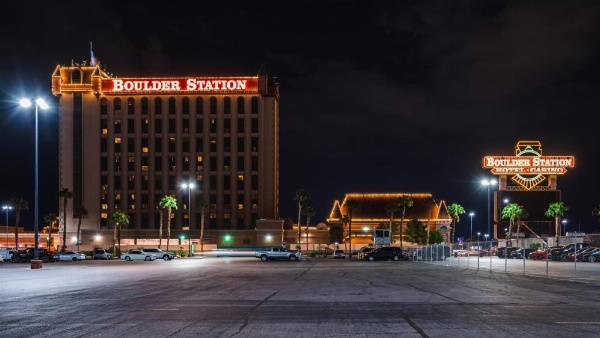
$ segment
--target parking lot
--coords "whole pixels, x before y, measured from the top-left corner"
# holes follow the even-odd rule
[[[549,278],[469,268],[460,261],[448,260],[440,264],[400,261],[370,261],[324,258],[298,261],[261,261],[252,257],[208,257],[183,259],[127,262],[118,260],[45,263],[42,269],[33,270],[25,263],[0,264],[0,296],[3,300],[3,314],[0,318],[0,336],[5,337],[235,337],[341,337],[376,337],[387,336],[410,337],[505,337],[509,335],[539,337],[566,337],[595,336],[600,328],[600,291],[598,279],[582,283],[558,278]]]

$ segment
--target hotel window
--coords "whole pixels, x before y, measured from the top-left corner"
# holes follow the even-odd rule
[[[209,151],[212,152],[216,152],[217,150],[217,144],[216,137],[215,139],[214,137],[210,139],[210,147]]]
[[[183,133],[189,133],[189,120],[188,118],[184,118],[183,120],[182,118],[182,123]]]
[[[258,124],[258,119],[256,118],[252,118],[251,121],[251,133],[256,133],[260,132],[257,130],[259,129]]]
[[[210,109],[209,113],[214,115],[217,114],[217,100],[215,97],[211,97],[209,101],[209,105],[210,105],[209,109]]]
[[[106,153],[108,148],[107,143],[108,145],[108,142],[106,138],[103,138],[100,140],[101,144],[101,152]]]
[[[169,137],[169,152],[175,152],[176,150],[176,138],[174,137]]]
[[[108,163],[107,165],[108,160],[107,157],[103,156],[99,159],[101,160],[100,167],[101,171],[108,171]]]
[[[108,111],[108,100],[106,98],[102,98],[100,105],[101,105],[100,108],[101,115],[107,115]]]
[[[173,134],[176,133],[176,122],[175,118],[169,118],[169,119],[168,123],[169,133]]]
[[[229,97],[225,97],[223,101],[223,113],[226,114],[230,114],[231,112],[231,100]]]
[[[237,188],[237,190],[243,190],[244,188],[244,176],[242,175],[238,175]]]
[[[182,113],[185,115],[189,115],[190,111],[190,104],[189,99],[188,97],[184,97],[182,101]]]
[[[155,153],[159,153],[162,152],[162,140],[161,138],[158,138],[154,139],[154,149]]]
[[[129,156],[128,159],[128,171],[132,171],[131,172],[135,171],[135,163],[134,156]]]
[[[197,118],[196,121],[196,133],[198,134],[202,134],[203,132],[203,119],[201,118]]]
[[[161,134],[162,132],[162,119],[158,117],[156,117],[154,127],[156,135],[157,134]]]
[[[114,161],[114,171],[116,172],[120,171],[121,161],[120,156],[115,156]]]
[[[237,113],[240,114],[244,114],[244,98],[242,97],[238,97],[237,102]]]
[[[244,120],[242,119],[238,119],[237,122],[238,130],[237,128],[237,133],[244,133]]]
[[[149,163],[149,159],[148,156],[142,156],[141,161],[142,159],[142,171],[147,172],[148,170]]]
[[[203,103],[203,99],[201,97],[197,97],[196,100],[196,114],[198,115],[202,115],[204,111]]]
[[[162,177],[160,175],[156,175],[154,180],[155,182],[155,191],[161,191],[162,189]],[[160,198],[156,200],[159,201],[160,199]]]
[[[231,139],[229,137],[225,137],[223,141],[224,141],[224,152],[230,152],[231,144]]]
[[[244,152],[244,138],[239,138],[237,139],[238,143],[238,152]]]
[[[114,142],[114,151],[118,153],[119,152],[121,152],[121,138],[117,137],[115,137]]]
[[[176,161],[175,156],[171,156],[168,158],[169,164],[169,171],[174,172],[176,171]]]
[[[258,157],[256,156],[252,156],[251,161],[251,170],[253,171],[257,171],[258,169]]]
[[[128,178],[128,189],[130,190],[134,190],[135,188],[135,175],[129,175]]]
[[[210,168],[209,166],[210,171],[216,171],[217,169],[216,161],[216,157],[215,156],[211,156],[210,159]]]
[[[199,172],[203,170],[203,157],[201,156],[197,156],[197,171],[199,171]]]
[[[108,133],[108,127],[107,125],[108,123],[106,119],[101,119],[100,123],[101,127],[101,134],[103,135],[107,135]]]
[[[141,139],[142,143],[142,153],[148,153],[149,151],[149,144],[148,146],[149,141],[148,138],[145,137]]]
[[[129,135],[130,134],[134,134],[135,132],[135,126],[134,119],[128,119],[128,123],[127,127]]]
[[[215,118],[211,118],[210,121],[210,133],[217,133],[217,120]]]
[[[142,98],[141,103],[141,111],[142,115],[147,115],[149,112],[149,102],[148,98]]]
[[[115,134],[120,134],[121,132],[121,120],[119,119],[115,119],[114,122],[114,128]]]
[[[215,175],[211,175],[210,178],[210,189],[212,190],[216,190],[217,184],[217,180]]]
[[[135,111],[135,102],[133,98],[128,98],[127,102],[128,106],[128,114],[130,115],[134,115]]]
[[[196,140],[196,152],[201,153],[203,152],[203,138],[199,137],[197,137]]]
[[[256,97],[252,97],[251,102],[251,114],[258,114],[259,112],[258,98]]]
[[[252,137],[251,140],[251,151],[254,152],[258,152],[258,138],[256,137]]]
[[[128,146],[128,152],[132,153],[133,152],[135,151],[135,142],[134,138],[128,138],[128,143],[127,148]]]
[[[185,156],[183,157],[182,166],[182,170],[187,172],[188,170],[189,172],[189,156]]]
[[[174,97],[170,97],[168,100],[168,114],[172,115],[175,114],[176,114],[176,100]]]
[[[119,175],[115,175],[114,178],[114,189],[117,190],[121,190],[121,176]]]
[[[76,70],[75,70],[71,72],[71,83],[74,84],[81,84],[82,79],[81,72],[82,71]]]
[[[256,175],[252,175],[251,178],[251,189],[254,190],[258,190],[258,176]]]
[[[199,182],[202,182],[202,177],[204,177],[200,174],[196,176],[196,180]],[[202,185],[200,185],[200,191],[202,191]]]
[[[224,175],[223,178],[224,190],[230,190],[231,186],[231,176],[229,175]]]
[[[162,169],[162,158],[160,156],[156,156],[154,160],[154,168],[156,172],[160,172]]]
[[[149,130],[149,120],[148,118],[144,118],[142,121],[142,133],[144,134],[148,134]]]
[[[225,172],[229,172],[230,170],[230,158],[231,157],[227,156],[223,158],[224,164],[224,170]]]
[[[149,179],[148,175],[143,175],[142,178],[142,182],[141,186],[142,190],[148,190],[148,185]]]
[[[243,156],[238,156],[237,159],[237,170],[239,171],[243,171],[244,169],[244,167],[245,161]]]
[[[155,114],[158,115],[162,114],[162,99],[160,98],[156,98],[154,102],[155,104]]]
[[[169,175],[168,180],[168,189],[171,190],[175,190],[177,189],[175,176],[173,175]]]
[[[114,110],[114,114],[117,118],[118,117],[121,115],[121,99],[119,98],[115,98],[113,102]]]
[[[224,133],[230,133],[231,125],[231,120],[232,119],[226,118],[224,120]]]
[[[189,138],[185,137],[182,142],[182,151],[185,153],[189,153],[189,146],[190,148]]]

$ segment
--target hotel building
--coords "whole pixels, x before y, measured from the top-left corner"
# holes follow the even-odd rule
[[[258,219],[278,219],[279,161],[279,90],[277,81],[261,69],[257,75],[242,77],[114,78],[97,65],[84,64],[58,65],[52,75],[52,93],[59,98],[59,189],[69,189],[75,196],[68,201],[66,229],[70,237],[76,234],[78,219],[72,216],[75,208],[83,207],[89,212],[82,221],[82,230],[113,229],[111,215],[117,210],[126,213],[131,219],[126,231],[157,237],[160,220],[158,203],[165,195],[173,195],[177,201],[177,209],[172,217],[171,228],[198,231],[201,213],[195,207],[201,199],[208,204],[205,222],[205,230],[253,230]],[[194,189],[182,188],[186,183],[194,183]],[[63,209],[60,201],[61,222]],[[165,213],[163,227],[167,225]]]

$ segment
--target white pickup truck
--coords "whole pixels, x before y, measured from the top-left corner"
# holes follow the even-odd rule
[[[260,250],[255,252],[255,257],[261,259],[261,261],[265,262],[269,260],[288,260],[295,261],[300,260],[301,256],[300,252],[290,250],[286,248],[280,247],[273,247],[267,250]]]

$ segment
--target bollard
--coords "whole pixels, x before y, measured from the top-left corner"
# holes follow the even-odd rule
[[[41,269],[42,267],[42,260],[31,260],[31,269]]]

